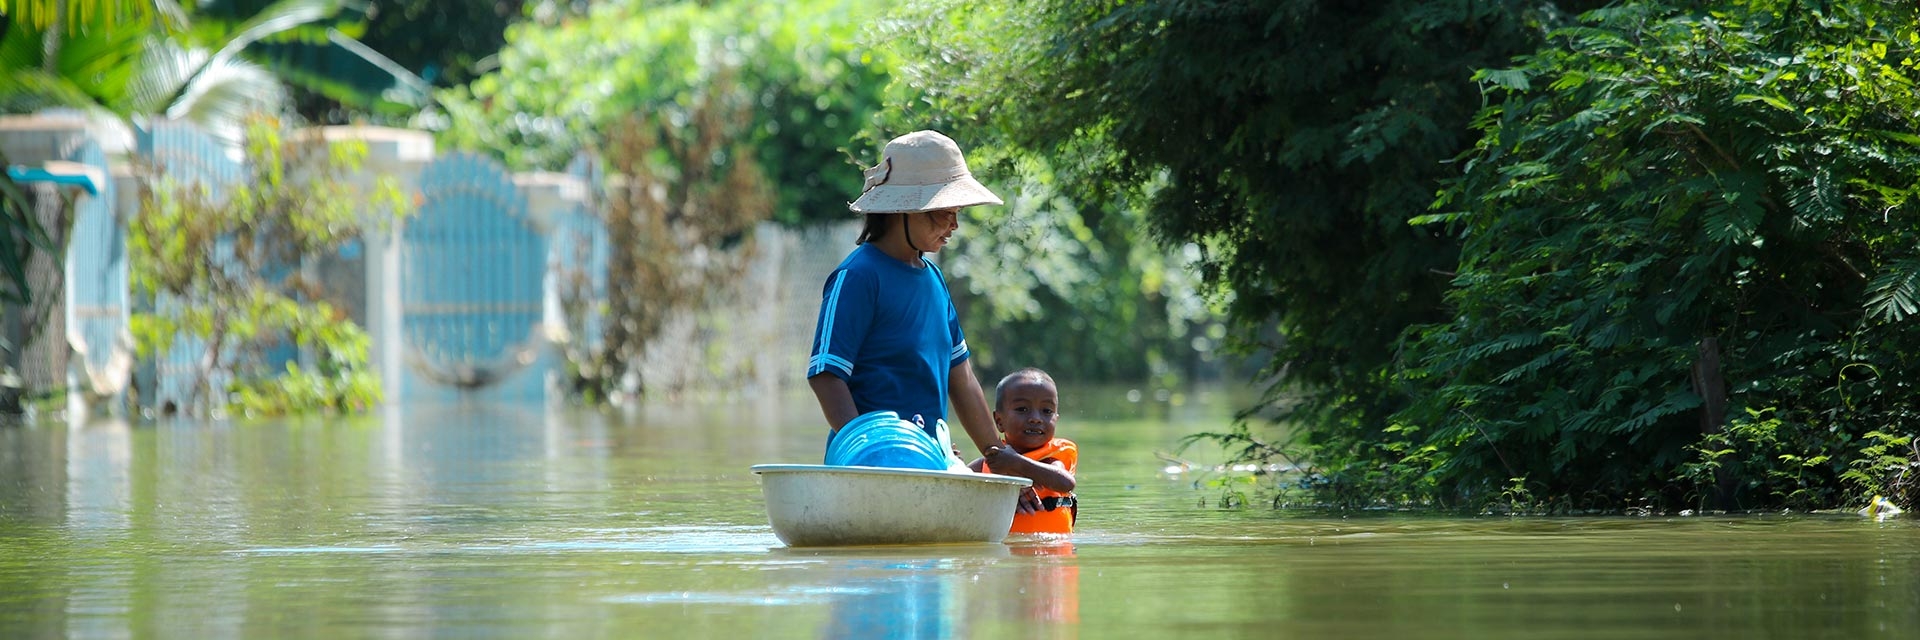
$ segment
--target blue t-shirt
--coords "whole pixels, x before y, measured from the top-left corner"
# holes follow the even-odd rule
[[[945,416],[950,369],[970,357],[942,271],[926,260],[919,269],[892,257],[871,244],[861,244],[827,277],[807,377],[828,373],[846,381],[857,409],[862,413],[890,409],[909,421],[919,415],[928,428]]]

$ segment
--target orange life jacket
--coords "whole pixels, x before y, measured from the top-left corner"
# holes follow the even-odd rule
[[[1042,487],[1035,485],[1035,492],[1042,502],[1041,510],[1028,514],[1016,513],[1009,533],[1071,533],[1077,517],[1077,502],[1073,494]],[[1057,462],[1070,474],[1075,473],[1077,462],[1077,446],[1072,442],[1062,438],[1054,438],[1044,446],[1021,454],[1033,460],[1043,462]],[[983,461],[982,472],[993,473]]]

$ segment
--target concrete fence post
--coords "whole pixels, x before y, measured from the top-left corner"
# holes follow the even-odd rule
[[[361,170],[354,178],[356,184],[370,193],[380,178],[394,178],[407,204],[401,220],[390,222],[371,220],[359,248],[350,247],[340,255],[322,258],[316,268],[328,290],[344,299],[349,317],[368,331],[371,341],[370,364],[381,379],[386,403],[399,401],[404,362],[401,343],[400,282],[400,239],[406,216],[417,203],[420,171],[436,157],[435,141],[428,132],[382,127],[360,126],[331,126],[318,128],[317,133],[328,142],[359,142],[366,146],[368,153]]]
[[[10,174],[36,202],[32,214],[51,242],[52,252],[33,250],[24,266],[31,297],[27,304],[0,304],[0,379],[0,413],[20,413],[25,398],[71,388],[68,368],[72,353],[68,343],[71,266],[65,259],[78,209],[84,198],[107,187],[104,168],[72,162],[93,138],[85,118],[77,115],[0,116],[0,153],[5,153]]]

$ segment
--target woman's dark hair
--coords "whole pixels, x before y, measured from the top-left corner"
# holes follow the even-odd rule
[[[887,213],[883,214],[866,214],[864,226],[856,240],[856,245],[864,244],[871,241],[876,241],[884,236],[889,224],[889,220],[896,214]]]

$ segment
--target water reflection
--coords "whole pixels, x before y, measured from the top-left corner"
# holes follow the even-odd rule
[[[1003,544],[924,547],[835,549],[773,549],[772,557],[821,563],[810,574],[831,580],[786,586],[783,593],[804,595],[828,603],[829,617],[816,629],[816,637],[943,639],[1013,631],[1017,637],[1073,637],[1071,625],[1078,620],[1077,572],[1070,543],[1056,541],[1042,544]]]
[[[128,507],[131,500],[130,470],[133,457],[129,425],[121,420],[99,422],[86,426],[67,438],[65,479],[66,483],[66,513],[68,527],[79,531],[98,530],[119,530],[128,527]]]
[[[953,558],[923,558],[907,560],[855,560],[843,564],[839,570],[852,577],[836,585],[829,623],[821,629],[820,638],[890,638],[939,639],[955,637],[960,620],[953,612],[964,609],[966,583],[961,581]]]
[[[1067,632],[1076,629],[1079,621],[1079,570],[1075,556],[1075,548],[1070,539],[1039,539],[1025,544],[1015,544],[1010,547],[1013,555],[1034,559],[1019,570],[1020,598],[991,601],[1003,605],[1000,617],[1013,617],[1014,613],[1033,623],[1062,626]],[[1003,610],[1017,605],[1017,612]],[[1065,637],[1077,637],[1072,632]]]

